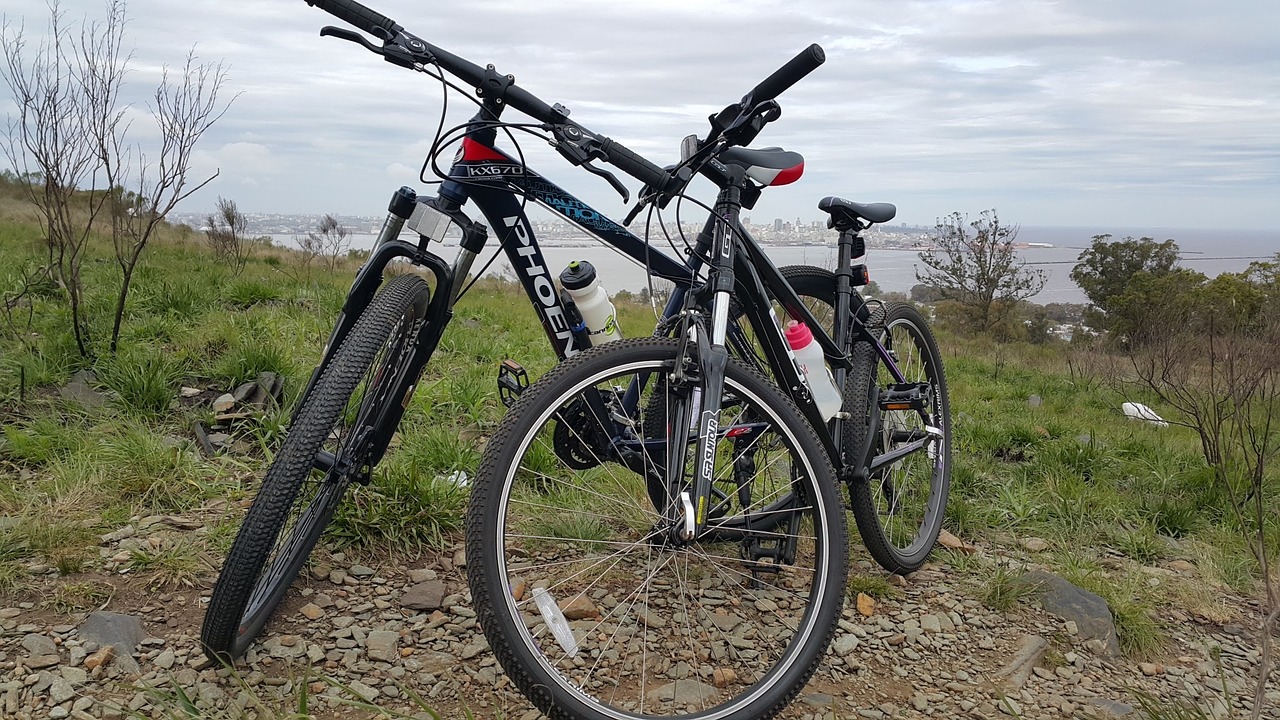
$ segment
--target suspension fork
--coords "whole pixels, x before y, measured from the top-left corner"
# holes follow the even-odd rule
[[[719,430],[719,414],[729,353],[726,344],[734,279],[735,232],[741,207],[741,184],[745,181],[741,169],[731,166],[731,182],[721,190],[715,206],[716,223],[714,228],[711,250],[712,271],[710,276],[711,320],[707,333],[697,333],[696,342],[699,373],[703,391],[700,408],[690,408],[698,413],[698,441],[696,445],[692,492],[681,489],[683,521],[679,529],[682,540],[691,541],[705,530],[711,499]]]

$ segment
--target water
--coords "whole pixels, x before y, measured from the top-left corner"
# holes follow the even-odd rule
[[[1172,237],[1182,250],[1181,265],[1213,277],[1224,272],[1242,272],[1254,257],[1270,257],[1280,250],[1280,231],[1255,231],[1137,228],[1133,229],[1045,228],[1023,227],[1018,236],[1018,242],[1052,244],[1047,248],[1034,247],[1019,250],[1019,256],[1028,266],[1045,272],[1048,280],[1041,292],[1031,300],[1037,303],[1086,303],[1087,299],[1069,276],[1081,252],[1089,246],[1093,235],[1108,232],[1115,238],[1148,236],[1160,241]],[[588,260],[594,265],[604,287],[611,293],[620,290],[637,292],[647,287],[647,275],[643,267],[603,244],[580,244],[572,246],[543,245],[542,250],[552,273],[556,274],[572,260]],[[920,265],[917,251],[869,247],[867,261],[871,278],[885,292],[907,292],[917,283],[916,270]],[[836,264],[834,237],[830,246],[766,246],[765,251],[776,265],[814,265],[831,268]],[[503,253],[486,270],[487,275],[514,275]],[[352,235],[352,247],[366,249],[372,246],[375,235]],[[458,251],[456,244],[434,246],[435,253],[451,261]],[[497,248],[492,244],[476,262],[475,270],[479,270]],[[292,245],[292,237],[275,236],[277,244]],[[674,254],[668,246],[656,246],[668,254]]]

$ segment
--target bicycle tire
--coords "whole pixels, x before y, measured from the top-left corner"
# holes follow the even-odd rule
[[[399,403],[404,373],[431,294],[426,281],[415,275],[402,275],[388,282],[362,314],[299,409],[280,450],[268,470],[219,573],[202,626],[201,643],[207,657],[224,663],[243,654],[268,620],[326,528],[353,474],[361,466],[337,467],[323,473],[313,467],[320,450],[330,449],[335,458],[360,458],[369,447],[348,442],[364,443],[362,429],[377,427],[389,403]]]
[[[559,410],[586,401],[595,391],[606,405],[619,402],[631,376],[648,377],[644,392],[669,391],[689,404],[676,382],[657,383],[652,376],[668,377],[680,350],[678,340],[645,338],[615,341],[583,353],[558,366],[526,390],[491,437],[477,471],[467,515],[467,572],[478,622],[505,673],[540,710],[555,719],[591,720],[658,717],[695,717],[701,720],[771,717],[795,697],[819,664],[840,617],[847,571],[847,526],[833,472],[813,431],[790,400],[760,374],[731,358],[726,371],[726,407],[751,409],[753,440],[748,448],[731,444],[747,410],[725,413],[715,471],[741,472],[744,483],[795,495],[790,534],[739,532],[743,548],[767,534],[780,541],[795,537],[795,564],[778,563],[771,574],[733,552],[730,541],[678,543],[653,507],[644,473],[655,471],[643,448],[666,444],[666,438],[623,436],[596,446],[601,462],[581,472],[556,456],[553,436]],[[594,428],[580,420],[574,425],[587,447]],[[555,636],[556,614],[555,605],[572,635]],[[644,417],[629,420],[627,432],[645,434]],[[592,417],[619,417],[616,406]],[[654,407],[641,398],[634,407]]]
[[[881,333],[881,342],[894,356],[907,381],[929,383],[933,400],[926,412],[942,431],[942,439],[872,474],[866,481],[849,483],[850,504],[862,542],[878,564],[889,571],[901,575],[920,569],[934,546],[942,526],[949,492],[951,463],[951,427],[949,401],[941,355],[923,317],[913,306],[903,303],[886,303],[872,318],[873,331]],[[846,383],[846,398],[860,394],[869,398],[873,387],[884,387],[894,381],[870,343],[856,343],[851,354],[852,367]],[[923,428],[923,423],[914,411],[884,411],[879,432],[871,445],[873,454],[886,453],[904,440],[894,439]],[[865,447],[871,426],[869,401],[865,413],[853,413],[844,423],[843,446],[851,451]]]

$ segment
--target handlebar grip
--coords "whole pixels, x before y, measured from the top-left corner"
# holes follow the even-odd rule
[[[804,50],[757,85],[747,96],[755,104],[773,99],[825,62],[825,52],[816,42]]]
[[[609,163],[631,176],[641,181],[646,185],[658,191],[663,191],[671,180],[671,174],[647,160],[633,151],[607,137],[600,137],[600,148],[606,155]]]
[[[394,35],[404,29],[392,20],[354,0],[306,0],[307,4],[321,9],[359,29],[383,39],[387,36],[383,33]],[[385,31],[381,34],[378,30]]]

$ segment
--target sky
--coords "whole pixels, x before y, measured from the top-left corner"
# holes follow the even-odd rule
[[[816,203],[825,195],[897,204],[902,222],[930,226],[942,215],[996,208],[1004,222],[1033,226],[1274,229],[1280,205],[1280,4],[1274,0],[1070,0],[907,1],[893,0],[476,0],[371,0],[368,4],[425,40],[482,65],[491,63],[542,99],[570,107],[574,121],[624,143],[661,165],[676,161],[681,136],[707,132],[707,118],[811,43],[824,46],[827,63],[779,98],[784,114],[758,137],[754,146],[778,145],[805,155],[805,175],[793,185],[767,189],[752,218],[819,219]],[[199,144],[192,176],[220,175],[177,209],[188,213],[210,210],[221,195],[248,212],[382,215],[391,192],[403,184],[425,189],[417,175],[440,118],[440,83],[390,64],[350,43],[317,36],[321,26],[342,22],[300,0],[132,0],[125,43],[133,52],[127,84],[134,142],[153,143],[146,103],[165,66],[179,66],[193,46],[200,61],[226,63],[229,109]],[[627,210],[606,182],[570,165],[532,136],[521,145],[532,168],[617,219]],[[0,7],[11,32],[20,22],[33,41],[47,26],[45,0],[2,0]],[[103,16],[102,1],[63,0],[69,21]],[[475,107],[454,93],[447,123],[462,123]],[[0,86],[0,115],[13,115],[13,94]],[[691,193],[710,202],[714,189],[695,183]],[[639,183],[619,173],[634,193]]]

